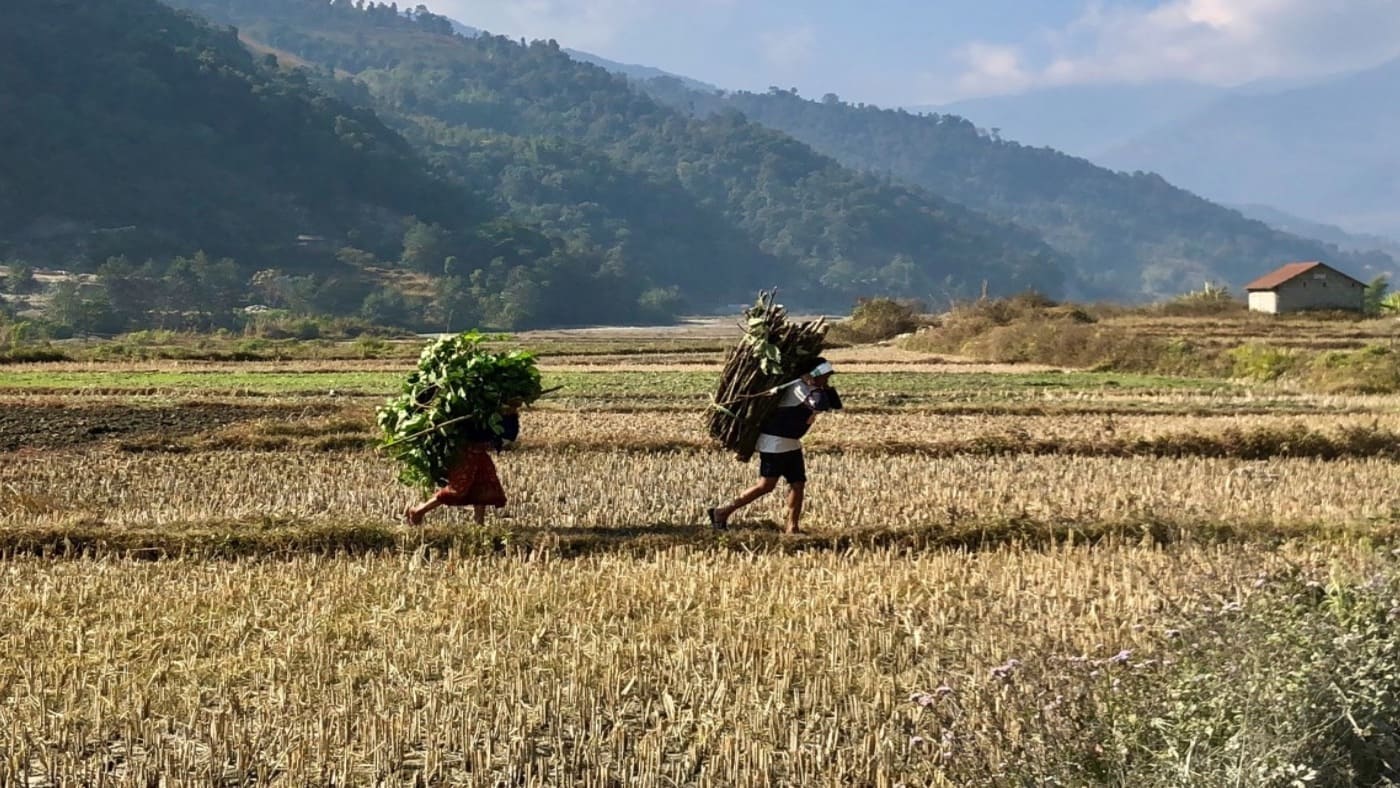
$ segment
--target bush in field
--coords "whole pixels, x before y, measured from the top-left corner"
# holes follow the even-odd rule
[[[1080,310],[1060,307],[1057,303],[1033,291],[1008,298],[992,299],[987,298],[957,304],[948,312],[940,317],[934,325],[921,330],[905,343],[910,349],[952,353],[963,353],[965,344],[997,327],[1058,314],[1076,322],[1092,322],[1093,318]]]
[[[1400,390],[1400,357],[1392,348],[1382,345],[1371,345],[1357,351],[1332,351],[1319,354],[1312,362],[1307,371],[1307,378],[1314,388],[1331,393],[1386,393]]]
[[[1036,363],[1101,370],[1191,375],[1208,371],[1212,366],[1211,358],[1187,340],[1170,340],[1140,335],[1118,327],[1080,322],[1070,317],[1047,316],[997,327],[964,344],[962,350],[976,357],[1004,363]]]
[[[1261,381],[1276,380],[1293,370],[1299,360],[1297,354],[1287,350],[1255,343],[1249,343],[1233,349],[1228,353],[1234,364],[1231,373],[1233,377]]]
[[[1265,340],[1274,335],[1297,337],[1302,331],[1319,334],[1318,347],[1325,347],[1327,321],[1357,322],[1356,313],[1337,311],[1269,318],[1267,332],[1250,331],[1260,323],[1244,318],[1243,305],[1232,299],[1224,288],[1210,287],[1151,308],[1113,314],[1110,308],[1094,307],[1095,314],[1073,305],[1061,305],[1033,295],[1007,299],[985,299],[960,305],[902,343],[911,350],[961,354],[998,363],[1035,363],[1096,370],[1195,376],[1222,376],[1260,382],[1287,380],[1327,393],[1382,393],[1400,391],[1400,357],[1390,345],[1375,345],[1352,351],[1321,351],[1316,348],[1281,347],[1245,338],[1252,335]],[[1223,347],[1191,338],[1193,323],[1171,318],[1196,318],[1203,330],[1221,329],[1237,345]],[[1205,318],[1240,311],[1242,317],[1213,321]],[[1229,333],[1243,326],[1245,336]]]
[[[1128,680],[1112,722],[1112,735],[1124,757],[1121,772],[1134,777],[1125,784],[1381,785],[1400,780],[1400,634],[1395,622],[1395,595],[1400,588],[1393,570],[1359,582],[1325,584],[1299,578],[1261,579],[1267,590],[1245,603],[1228,602],[1200,618],[1169,655],[1174,663],[1163,678]]]
[[[249,316],[243,328],[244,336],[273,340],[353,339],[364,335],[379,336],[391,336],[400,332],[357,318],[320,316],[306,316],[294,315],[282,310],[274,310]]]
[[[1006,662],[974,689],[918,694],[912,699],[926,710],[917,739],[947,764],[944,775],[956,784],[1177,786],[1186,785],[1350,786],[1395,784],[1400,775],[1400,634],[1394,604],[1400,581],[1391,569],[1364,581],[1326,584],[1299,576],[1259,576],[1255,593],[1245,598],[1180,601],[1176,611],[1184,616],[1163,627],[1162,644],[1149,655],[1127,650],[1105,654]],[[975,725],[986,709],[1000,709],[1000,725]]]
[[[913,301],[884,298],[862,298],[857,303],[850,318],[832,326],[829,337],[837,342],[875,342],[887,340],[915,331],[920,325],[918,317],[923,305]]]
[[[53,338],[51,327],[42,321],[21,320],[0,310],[0,363],[20,363],[65,361],[71,358],[65,353],[57,350],[47,341]]]
[[[7,352],[12,352],[19,349],[22,344],[34,338],[33,325],[26,321],[17,321],[0,314],[0,351]]]
[[[1379,315],[1387,311],[1385,306],[1387,301],[1393,294],[1389,293],[1390,286],[1388,277],[1382,275],[1376,277],[1367,284],[1363,294],[1363,312],[1368,315]]]
[[[1006,299],[985,299],[959,306],[940,318],[938,325],[922,330],[905,343],[911,349],[966,354],[982,359],[1005,363],[1023,362],[1126,371],[1196,373],[1205,361],[1190,342],[1162,340],[1101,323],[1085,309],[1071,305],[1061,305],[1034,293]]]
[[[1148,311],[1167,316],[1213,316],[1246,312],[1248,308],[1245,302],[1233,296],[1228,287],[1207,282],[1201,290],[1188,292],[1154,306]]]

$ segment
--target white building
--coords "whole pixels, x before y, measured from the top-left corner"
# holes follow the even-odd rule
[[[1310,310],[1335,310],[1360,311],[1364,309],[1365,284],[1321,262],[1292,262],[1247,284],[1249,310],[1277,314]]]

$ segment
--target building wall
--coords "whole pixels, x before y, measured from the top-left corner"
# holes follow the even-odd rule
[[[1325,269],[1317,269],[1303,274],[1278,286],[1275,290],[1277,298],[1275,311],[1280,313],[1314,309],[1335,309],[1359,311],[1363,309],[1364,286],[1333,271]]]
[[[1273,291],[1252,291],[1248,293],[1248,304],[1251,311],[1261,312],[1273,314],[1277,312],[1277,294]]]

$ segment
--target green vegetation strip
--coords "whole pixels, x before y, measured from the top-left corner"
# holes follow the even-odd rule
[[[1367,426],[1344,427],[1332,433],[1296,425],[1245,429],[1232,428],[1208,433],[1186,432],[1147,437],[1040,438],[1024,433],[989,433],[966,438],[882,441],[851,437],[830,444],[820,435],[807,444],[808,455],[846,454],[887,456],[916,455],[931,458],[962,456],[992,457],[1021,455],[1090,457],[1225,458],[1253,461],[1280,458],[1331,460],[1370,458],[1400,460],[1400,432]],[[185,453],[215,451],[372,451],[380,440],[366,425],[339,420],[323,428],[287,429],[279,427],[250,432],[172,437],[160,434],[120,440],[116,446],[127,452]],[[519,455],[565,451],[605,451],[642,454],[681,451],[705,451],[716,447],[697,431],[693,439],[657,438],[642,432],[625,441],[610,437],[556,440],[522,446],[514,450]]]
[[[88,342],[23,342],[0,347],[0,365],[48,362],[166,361],[243,362],[396,360],[408,363],[416,361],[426,342],[419,337],[411,340],[364,337],[353,341],[311,340],[226,339],[215,335],[158,331],[141,331],[108,340]],[[492,350],[529,350],[541,357],[637,357],[674,355],[722,358],[729,345],[723,341],[708,339],[600,338],[591,340],[549,337],[530,338],[526,340],[511,339],[486,343]]]
[[[399,386],[405,373],[377,371],[184,371],[42,370],[7,369],[0,373],[0,389],[12,391],[33,390],[40,391],[87,390],[107,392],[164,390],[183,391],[242,391],[272,394],[327,392],[388,395]],[[839,374],[835,384],[844,392],[855,394],[913,394],[1004,391],[1203,391],[1230,390],[1230,384],[1217,380],[1096,372],[939,374],[935,373],[891,372]],[[703,398],[711,396],[719,375],[718,371],[598,372],[544,372],[545,387],[564,386],[559,396],[676,397]]]

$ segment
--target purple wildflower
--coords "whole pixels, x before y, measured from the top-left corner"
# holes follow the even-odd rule
[[[992,668],[990,672],[991,677],[995,679],[1005,680],[1009,679],[1016,669],[1021,664],[1020,661],[1013,658],[1008,660],[1005,664]]]

